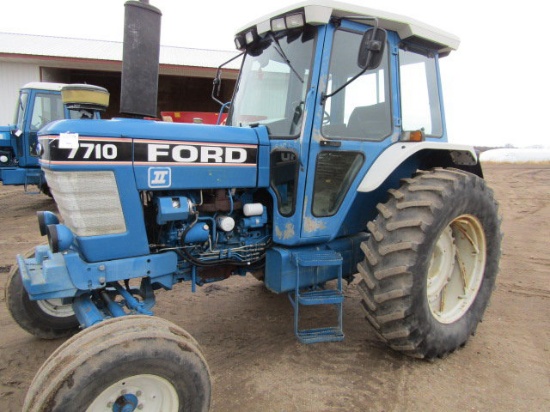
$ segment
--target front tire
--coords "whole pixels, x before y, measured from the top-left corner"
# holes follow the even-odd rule
[[[33,379],[25,400],[24,410],[31,412],[83,411],[90,412],[110,410],[128,410],[173,412],[182,411],[207,411],[210,405],[211,393],[210,374],[204,357],[197,343],[187,332],[170,322],[159,318],[138,315],[109,319],[86,329],[63,344],[48,358]]]
[[[8,279],[5,289],[5,297],[8,310],[15,321],[22,329],[35,336],[42,339],[53,339],[64,338],[72,335],[78,331],[79,327],[79,323],[70,304],[63,303],[61,299],[53,299],[34,301],[30,299],[24,287],[19,271],[17,262],[12,267],[8,275]],[[26,258],[34,257],[34,248],[22,255]]]
[[[476,329],[488,304],[498,271],[501,243],[500,222],[497,205],[492,193],[481,178],[463,171],[451,169],[435,169],[405,180],[399,190],[390,190],[391,197],[387,203],[378,205],[379,216],[367,226],[372,236],[361,245],[366,257],[358,266],[362,279],[359,285],[366,317],[382,339],[394,349],[414,357],[427,358],[442,357],[463,346]]]

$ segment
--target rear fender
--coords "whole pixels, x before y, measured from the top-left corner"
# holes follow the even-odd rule
[[[358,188],[358,192],[371,192],[379,188],[388,178],[397,174],[399,178],[410,177],[410,168],[412,164],[415,169],[425,170],[435,167],[452,167],[470,172],[483,178],[482,172],[475,149],[472,146],[433,142],[399,142],[388,147],[375,161],[363,178]]]

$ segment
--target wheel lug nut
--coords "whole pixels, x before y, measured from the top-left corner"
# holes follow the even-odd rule
[[[136,393],[136,396],[139,397],[142,395],[142,391],[138,390]]]
[[[124,389],[120,391],[121,395],[126,395],[127,394],[127,390]]]

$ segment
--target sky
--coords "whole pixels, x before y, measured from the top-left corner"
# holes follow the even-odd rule
[[[550,82],[548,78],[548,57],[545,48],[550,37],[545,28],[549,25],[545,1],[525,0],[521,2],[505,2],[501,0],[464,0],[460,1],[426,0],[348,0],[347,2],[411,17],[457,35],[461,40],[459,50],[441,60],[442,83],[449,140],[454,143],[494,146],[512,145],[519,147],[538,145],[550,148],[550,135],[543,120],[549,117]],[[242,0],[218,1],[150,0],[150,4],[162,11],[161,45],[221,50],[234,50],[233,35],[246,24],[275,10],[299,2],[295,0],[279,0],[273,3],[256,0]],[[23,0],[13,1],[7,0],[2,3],[0,31],[7,32],[119,41],[123,38],[124,0]]]

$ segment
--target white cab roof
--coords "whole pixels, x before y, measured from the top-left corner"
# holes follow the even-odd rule
[[[53,91],[61,91],[62,87],[67,85],[63,83],[41,82],[31,82],[26,84],[21,88],[24,89],[35,89]]]
[[[460,41],[457,36],[411,18],[392,13],[345,3],[327,0],[318,0],[314,1],[305,1],[276,11],[254,21],[242,28],[236,33],[241,33],[255,26],[259,35],[270,31],[270,19],[274,17],[302,9],[305,11],[306,23],[314,25],[327,24],[331,17],[340,18],[346,16],[377,17],[379,21],[379,26],[385,29],[397,32],[401,39],[418,39],[436,48],[440,53],[444,55],[458,48]],[[356,20],[364,23],[364,20]]]

